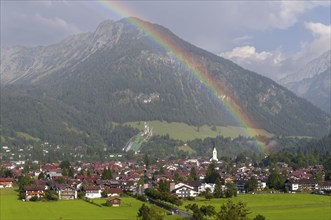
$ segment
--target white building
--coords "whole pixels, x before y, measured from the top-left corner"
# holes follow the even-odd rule
[[[96,198],[100,198],[102,197],[101,194],[101,188],[97,186],[89,186],[85,187],[85,197],[92,199]]]
[[[213,154],[211,159],[210,160],[210,161],[214,161],[218,162],[217,153],[217,151],[215,147],[213,149]]]
[[[175,190],[174,188],[171,192],[176,194],[177,196],[181,198],[186,197],[194,197],[198,196],[198,192],[194,190],[194,187],[183,183],[179,183],[174,186]]]
[[[210,192],[213,193],[215,188],[215,184],[213,183],[202,183],[201,186],[198,187],[198,193],[200,193],[204,192],[208,189],[210,189]]]

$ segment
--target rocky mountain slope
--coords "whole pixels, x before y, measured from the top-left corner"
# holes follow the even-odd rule
[[[299,96],[306,99],[324,111],[330,114],[331,112],[330,108],[331,96],[331,50],[329,50],[321,55],[321,56],[313,60],[307,64],[301,69],[297,72],[288,76],[279,82]]]
[[[328,134],[330,117],[303,99],[298,97],[273,81],[250,71],[246,70],[230,61],[196,47],[179,38],[166,28],[137,19],[133,21],[160,33],[166,38],[195,64],[192,68],[205,69],[210,80],[227,93],[219,95],[225,105],[220,103],[191,71],[171,53],[151,39],[148,34],[137,28],[126,18],[119,21],[106,21],[101,23],[95,32],[72,36],[54,45],[33,48],[21,47],[2,49],[1,58],[1,101],[13,106],[20,106],[21,100],[32,99],[43,106],[44,111],[50,111],[47,128],[32,125],[26,120],[17,123],[20,114],[40,123],[41,118],[36,113],[36,105],[28,105],[24,108],[15,107],[2,109],[1,114],[1,127],[8,131],[19,131],[24,128],[25,132],[42,139],[42,134],[52,135],[51,121],[66,130],[77,133],[82,143],[93,136],[101,142],[105,140],[113,122],[160,120],[182,122],[193,125],[209,124],[222,125],[239,125],[225,106],[229,105],[234,106],[239,114],[247,116],[255,125],[272,133],[283,135],[295,135],[320,136]],[[43,103],[53,103],[50,107]]]

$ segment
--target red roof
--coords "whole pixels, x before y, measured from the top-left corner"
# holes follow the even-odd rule
[[[98,190],[102,189],[98,186],[85,186],[84,189],[87,190],[91,191],[92,190]]]
[[[13,182],[13,178],[0,178],[0,182]]]
[[[122,194],[122,192],[123,192],[121,188],[109,188],[108,190],[107,188],[107,193],[113,194],[117,193],[115,194]]]
[[[45,190],[45,186],[39,185],[28,185],[30,186],[25,186],[24,190],[25,189],[27,191],[41,191]]]

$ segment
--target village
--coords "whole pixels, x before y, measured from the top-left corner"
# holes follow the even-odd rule
[[[28,170],[25,161],[3,163],[1,168],[6,170],[6,176],[0,178],[0,188],[20,187],[20,193],[22,201],[36,201],[46,196],[47,192],[52,192],[53,197],[60,200],[77,199],[87,199],[106,198],[114,206],[119,206],[121,202],[121,197],[124,193],[132,195],[144,195],[145,190],[151,188],[157,188],[161,181],[169,184],[169,192],[179,198],[191,198],[208,193],[214,193],[216,181],[208,181],[207,177],[210,167],[214,167],[214,172],[221,182],[224,193],[231,183],[235,188],[237,193],[276,193],[285,192],[289,193],[304,192],[314,192],[325,194],[331,192],[331,181],[323,181],[324,169],[321,164],[295,170],[283,162],[277,162],[277,169],[283,181],[284,190],[275,190],[270,181],[272,171],[267,168],[254,167],[251,163],[244,163],[232,164],[232,172],[228,172],[229,167],[225,167],[223,162],[218,159],[217,152],[214,148],[212,157],[203,159],[158,160],[156,164],[147,164],[136,160],[87,163],[83,162],[70,163],[66,161],[42,165],[35,160]],[[248,186],[252,179],[256,182],[253,186]],[[315,177],[317,173],[323,176],[319,179]]]

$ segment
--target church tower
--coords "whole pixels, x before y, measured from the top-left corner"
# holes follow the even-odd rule
[[[215,145],[213,149],[213,154],[211,159],[209,160],[212,161],[216,161],[217,163],[218,160],[217,155],[217,151],[215,147]]]

